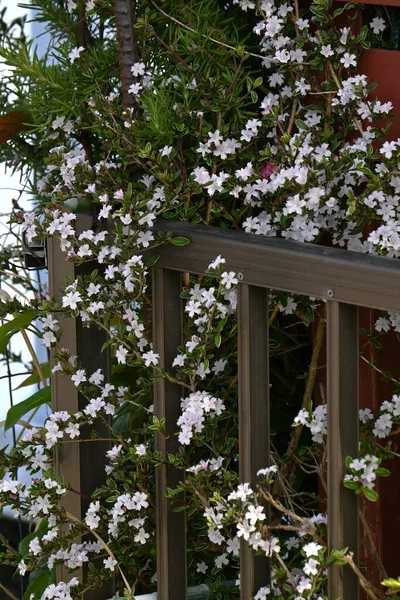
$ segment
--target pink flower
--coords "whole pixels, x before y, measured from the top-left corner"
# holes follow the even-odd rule
[[[264,178],[268,178],[271,174],[277,167],[278,166],[272,163],[266,163],[261,170],[261,177]]]
[[[113,194],[114,199],[118,199],[122,200],[124,197],[124,193],[121,189],[117,191]]]

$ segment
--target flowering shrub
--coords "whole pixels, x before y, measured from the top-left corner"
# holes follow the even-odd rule
[[[394,257],[399,255],[400,140],[390,142],[376,121],[391,115],[392,105],[370,97],[371,83],[356,70],[360,49],[387,27],[379,16],[357,32],[334,24],[349,7],[332,8],[330,0],[313,0],[305,11],[295,2],[236,0],[226,3],[190,0],[177,12],[175,2],[136,1],[133,31],[122,32],[120,10],[123,3],[106,0],[69,1],[57,10],[51,0],[31,1],[52,32],[55,42],[50,51],[55,63],[3,48],[0,53],[15,70],[10,77],[29,86],[31,132],[26,135],[42,160],[30,182],[38,204],[33,212],[13,214],[28,240],[56,238],[67,260],[77,264],[76,277],[65,284],[61,304],[46,296],[31,301],[28,325],[35,317],[43,344],[56,353],[51,372],[58,378],[69,377],[86,401],[84,410],[54,412],[39,429],[28,424],[18,446],[0,456],[6,476],[0,481],[0,502],[37,525],[18,550],[9,549],[3,558],[16,564],[20,573],[35,573],[26,597],[35,600],[79,598],[115,575],[118,590],[127,600],[153,587],[155,574],[154,476],[164,459],[154,444],[154,435],[166,435],[165,423],[152,413],[151,389],[161,377],[182,386],[181,414],[177,422],[179,452],[166,458],[185,475],[178,487],[167,492],[178,508],[182,491],[186,492],[190,583],[237,579],[240,539],[271,561],[272,581],[253,598],[327,599],[327,569],[334,563],[353,569],[370,598],[383,598],[384,592],[371,586],[354,562],[351,549],[326,549],[326,516],[318,499],[315,475],[325,484],[326,404],[311,405],[316,369],[308,369],[308,362],[318,363],[319,344],[310,351],[308,326],[315,317],[320,341],[323,337],[324,307],[318,299],[271,294],[271,359],[277,367],[272,386],[273,404],[279,414],[272,464],[260,470],[257,489],[238,481],[236,302],[238,278],[222,255],[215,258],[200,278],[185,273],[182,284],[186,333],[169,373],[162,368],[152,343],[150,267],[157,261],[157,247],[166,243],[185,245],[188,240],[161,233],[153,226],[160,216],[304,242],[327,242],[357,251]],[[107,453],[105,486],[95,490],[82,520],[67,511],[62,500],[72,490],[53,464],[54,447],[79,441],[83,431],[91,430],[94,444],[99,421],[108,427],[113,446]],[[360,457],[348,457],[344,485],[376,501],[375,478],[389,474],[380,461],[393,455],[390,446],[380,445],[400,424],[397,394],[374,415],[367,410],[360,412],[362,439]],[[60,324],[69,317],[106,332],[113,367],[111,379],[100,369],[89,373],[64,344]],[[398,314],[381,315],[373,332],[366,332],[374,346],[390,328],[398,330]],[[2,316],[28,311],[16,298],[2,303]],[[314,475],[312,503],[307,489],[296,482],[298,471]],[[26,163],[25,147],[18,140],[11,143],[13,161]],[[75,226],[76,216],[85,211],[93,216],[92,226],[82,231]],[[55,567],[62,565],[72,574],[69,581],[54,582]],[[293,353],[297,360],[288,363],[289,383],[282,374],[282,354]],[[18,469],[25,465],[33,476],[29,484],[18,482]],[[26,404],[26,411],[49,399],[43,390]],[[88,565],[85,582],[74,575],[81,566]],[[8,415],[7,426],[13,426],[24,413]],[[284,325],[288,318],[296,329],[292,336]],[[129,70],[119,57],[132,56]],[[296,406],[286,399],[294,394]]]

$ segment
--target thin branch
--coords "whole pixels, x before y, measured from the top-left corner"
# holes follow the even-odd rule
[[[98,535],[96,531],[91,529],[82,521],[67,511],[67,517],[72,521],[82,526],[90,532],[100,543],[106,551],[109,556],[114,560],[116,559],[113,553],[105,541]],[[122,578],[126,588],[128,591],[131,598],[133,597],[132,589],[127,580],[117,560],[117,566]]]
[[[312,356],[309,368],[308,376],[302,402],[301,409],[306,409],[311,399],[318,369],[318,363],[320,354],[323,344],[325,328],[325,319],[320,315],[319,318],[314,344]],[[304,427],[300,424],[293,429],[293,430],[287,451],[286,452],[286,456],[290,459],[297,449],[301,436]],[[284,466],[281,473],[282,478],[288,477],[293,471],[295,463],[292,461],[288,461]],[[275,496],[281,492],[281,485],[278,479],[274,484],[273,493]]]
[[[360,582],[360,584],[366,593],[368,597],[372,600],[383,600],[386,596],[384,592],[371,584],[365,577],[359,569],[354,562],[353,557],[353,553],[349,553],[349,554],[343,557],[343,558],[357,576]]]
[[[0,589],[4,591],[7,596],[13,600],[18,600],[18,598],[9,590],[2,584],[0,582]]]

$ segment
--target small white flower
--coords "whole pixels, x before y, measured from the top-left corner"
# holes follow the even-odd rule
[[[84,51],[84,47],[82,46],[75,48],[68,54],[68,56],[72,65],[75,61],[75,60],[79,58],[80,54]]]
[[[128,353],[128,350],[121,345],[120,345],[118,349],[116,351],[116,357],[119,364],[126,364],[126,357]]]
[[[328,58],[334,55],[334,53],[332,49],[330,44],[326,45],[322,45],[320,51],[321,54],[326,58]]]
[[[376,16],[378,17],[373,18],[369,24],[370,28],[372,29],[373,33],[378,35],[379,34],[383,32],[386,28],[386,26],[385,22],[383,18]]]
[[[227,289],[229,289],[234,285],[238,284],[238,278],[236,277],[236,273],[232,271],[228,272],[223,272],[221,276],[221,285]]]
[[[173,149],[173,147],[171,146],[165,146],[161,151],[161,156],[169,156],[171,153]]]
[[[145,362],[145,366],[149,367],[151,365],[157,365],[159,360],[159,354],[155,353],[151,350],[143,354],[142,357],[143,358]]]
[[[135,78],[136,77],[143,76],[145,72],[145,64],[142,62],[137,62],[136,64],[135,62],[131,68],[131,71]]]
[[[199,562],[201,563],[196,563],[197,571],[199,573],[205,574],[207,572],[208,568],[205,562]]]
[[[139,444],[141,445],[136,445],[135,450],[137,455],[139,456],[143,456],[147,454],[147,452],[146,448],[144,444]]]
[[[86,382],[87,378],[86,377],[86,373],[84,369],[78,369],[75,374],[71,376],[71,379],[76,387],[78,387],[81,383]]]
[[[349,68],[350,66],[357,67],[356,56],[357,55],[346,52],[339,61],[344,65],[345,68]]]
[[[220,254],[213,262],[208,265],[208,269],[212,269],[215,270],[219,268],[220,266],[221,265],[226,263],[226,261]]]
[[[103,561],[105,568],[111,571],[114,571],[116,566],[119,563],[114,558],[110,557],[107,557],[109,558],[103,560]]]
[[[311,542],[302,547],[308,559],[309,558],[313,556],[318,556],[318,551],[322,550],[322,546],[314,542]]]

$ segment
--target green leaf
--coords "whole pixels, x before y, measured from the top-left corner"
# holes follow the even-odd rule
[[[367,488],[363,488],[362,492],[367,499],[374,502],[378,500],[379,496],[377,492],[373,490]]]
[[[256,103],[258,100],[258,96],[257,94],[253,89],[250,94],[251,98],[253,103]]]
[[[154,255],[148,260],[146,264],[149,268],[155,265],[158,260],[159,260],[160,256],[160,254],[155,254],[157,255]]]
[[[380,467],[375,471],[377,475],[382,477],[386,477],[390,476],[391,472],[388,470],[382,467]]]
[[[30,411],[38,407],[51,401],[51,389],[49,386],[39,390],[27,399],[10,408],[7,414],[5,425],[5,431],[17,424],[21,417]]]
[[[47,519],[42,519],[38,527],[34,531],[23,538],[20,543],[18,547],[18,551],[23,558],[28,554],[29,548],[29,544],[35,537],[39,537],[39,539],[47,532],[48,528],[48,523]]]
[[[19,332],[19,329],[16,329],[6,334],[1,338],[0,339],[0,354],[4,354],[6,353],[7,347],[11,339],[15,334]]]
[[[33,311],[28,311],[21,314],[16,317],[16,318],[9,321],[0,326],[0,353],[5,354],[8,345],[11,339],[15,334],[19,332],[21,328],[27,327],[36,316],[36,313]]]
[[[347,456],[345,460],[345,465],[348,470],[350,470],[350,465],[353,461],[353,458],[351,456]]]
[[[220,347],[221,343],[221,336],[219,333],[215,335],[215,337],[214,342],[216,347]]]
[[[14,319],[5,323],[0,326],[0,338],[4,337],[8,333],[12,331],[21,327],[25,327],[29,325],[34,318],[36,317],[36,313],[33,311],[28,311],[19,315]]]
[[[170,241],[173,245],[178,246],[184,246],[189,244],[190,242],[190,240],[188,238],[184,237],[175,237],[177,238],[172,238]]]
[[[34,579],[33,583],[29,586],[24,595],[22,600],[29,600],[32,594],[36,598],[41,597],[45,590],[48,586],[50,582],[51,574],[50,572],[44,572]]]
[[[20,388],[40,383],[41,379],[36,369],[35,371],[28,376],[25,380],[14,389],[20,389]],[[46,379],[50,377],[51,371],[51,367],[49,362],[41,364],[41,369],[43,374]]]
[[[302,120],[298,119],[296,119],[295,122],[296,125],[299,130],[308,130],[309,128],[307,124]]]
[[[400,578],[399,578],[396,580],[392,578],[389,578],[382,581],[381,584],[387,587],[389,587],[393,589],[394,590],[400,590]]]
[[[346,488],[354,490],[359,489],[360,484],[354,481],[344,481],[343,484]]]

